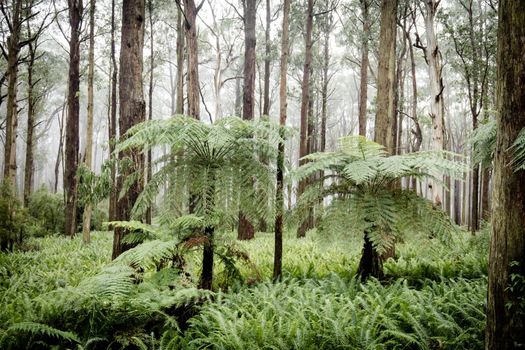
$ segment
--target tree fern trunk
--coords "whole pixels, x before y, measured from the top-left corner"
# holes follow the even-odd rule
[[[254,238],[255,232],[254,226],[251,223],[247,218],[243,212],[239,212],[238,234],[238,239],[241,240],[249,240]]]
[[[371,241],[368,236],[368,232],[365,232],[364,237],[364,244],[361,258],[357,272],[362,281],[366,281],[370,277],[374,277],[380,279],[384,277],[383,268],[382,258],[375,249]]]
[[[199,288],[203,289],[212,290],[213,274],[214,248],[213,245],[214,231],[214,227],[209,226],[205,228],[205,235],[207,239],[204,244],[203,251],[202,270],[200,279]]]

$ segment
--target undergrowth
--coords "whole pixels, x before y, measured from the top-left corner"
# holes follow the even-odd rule
[[[238,243],[249,255],[251,264],[239,265],[241,279],[233,283],[222,265],[217,266],[216,292],[204,292],[196,289],[199,267],[198,251],[187,257],[188,274],[174,268],[162,269],[158,264],[147,262],[140,266],[125,259],[110,263],[111,232],[95,232],[91,246],[82,245],[81,240],[55,236],[29,240],[24,251],[0,253],[0,349],[34,348],[121,349],[178,349],[182,348],[241,349],[343,349],[481,349],[483,345],[488,243],[488,229],[473,237],[459,230],[447,245],[435,239],[418,239],[397,244],[397,258],[385,263],[386,280],[380,282],[372,280],[364,285],[354,279],[362,243],[359,239],[346,236],[327,236],[321,232],[311,231],[306,238],[296,239],[289,234],[284,241],[284,280],[278,283],[270,282],[273,257],[273,234],[259,233],[255,240]]]

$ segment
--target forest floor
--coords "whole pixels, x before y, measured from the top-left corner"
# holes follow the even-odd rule
[[[222,267],[217,264],[215,282],[216,292],[197,291],[200,252],[196,251],[187,261],[188,274],[180,276],[169,269],[146,273],[147,267],[141,267],[141,276],[127,265],[110,263],[112,236],[110,232],[94,232],[90,246],[83,245],[80,237],[73,239],[57,236],[29,240],[24,251],[0,254],[0,349],[59,347],[83,349],[130,348],[163,349],[194,348],[242,349],[483,349],[487,276],[488,232],[483,232],[474,237],[458,229],[448,242],[418,238],[396,244],[397,258],[384,263],[387,280],[380,282],[373,280],[363,284],[354,278],[362,245],[360,237],[328,236],[311,232],[306,238],[296,239],[289,233],[284,241],[283,282],[271,282],[273,258],[273,234],[260,232],[253,241],[237,243],[249,256],[249,262],[234,266]],[[241,281],[232,281],[233,272],[243,277]]]

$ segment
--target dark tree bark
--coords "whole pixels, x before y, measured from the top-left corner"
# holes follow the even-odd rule
[[[200,277],[199,288],[204,289],[211,290],[213,285],[213,276],[214,254],[214,241],[215,227],[210,225],[205,227],[204,231],[203,252],[201,276]],[[215,204],[215,189],[216,175],[214,171],[209,171],[209,177],[211,186],[208,191],[206,191],[203,210],[205,215],[209,215]]]
[[[24,177],[24,181],[23,202],[25,207],[27,207],[29,203],[29,199],[33,189],[34,165],[34,139],[35,117],[35,105],[37,101],[37,96],[35,96],[34,88],[36,83],[33,77],[34,67],[36,56],[36,43],[30,43],[28,46],[29,56],[27,66],[27,122],[26,147]],[[28,24],[29,34],[31,35],[30,27]]]
[[[69,0],[69,17],[71,29],[71,33],[69,41],[69,63],[68,98],[67,97],[68,111],[66,125],[65,159],[64,180],[66,219],[65,234],[72,237],[76,231],[77,179],[76,172],[78,167],[79,139],[79,96],[80,74],[80,36],[83,7],[82,0]]]
[[[279,280],[282,275],[282,253],[284,202],[284,162],[285,156],[284,127],[286,126],[287,112],[287,76],[289,49],[289,24],[290,0],[284,0],[283,7],[283,15],[280,69],[280,88],[279,92],[280,100],[280,119],[281,135],[282,139],[279,143],[278,148],[277,171],[276,206],[275,233],[275,240],[273,276],[273,280]]]
[[[108,131],[109,143],[109,156],[112,157],[115,148],[117,123],[117,90],[118,68],[116,61],[115,44],[115,0],[112,0],[111,27],[111,62],[112,66],[111,71],[112,71],[111,80],[111,107]],[[117,193],[115,189],[113,188],[110,193],[109,200],[109,212],[108,216],[110,221],[116,220],[116,211]],[[111,166],[111,175],[112,183],[116,184],[116,167],[113,163]]]
[[[460,197],[461,185],[461,181],[457,180],[454,180],[454,221],[456,225],[460,225],[461,223],[461,201]]]
[[[199,284],[199,288],[204,289],[211,290],[213,281],[213,267],[214,257],[213,240],[214,232],[214,228],[209,226],[205,228],[205,234],[206,240],[203,246],[203,253],[202,268],[200,280]]]
[[[471,191],[470,189],[471,197],[471,224],[470,228],[473,235],[479,230],[479,168],[480,166],[479,163],[473,165],[472,169],[471,180]],[[476,129],[478,124],[476,118],[474,124],[475,122],[475,127],[472,129]]]
[[[319,140],[319,149],[315,151],[324,152],[326,147],[326,132],[328,113],[328,101],[329,93],[328,89],[331,78],[329,74],[329,70],[331,62],[330,47],[330,37],[333,27],[333,17],[330,13],[327,25],[325,29],[323,47],[322,66],[321,89],[321,122]],[[365,103],[365,117],[366,115],[366,102]],[[364,100],[366,101],[366,95]]]
[[[120,109],[119,124],[119,140],[123,139],[127,131],[133,126],[145,120],[145,104],[143,96],[143,83],[142,79],[145,9],[144,0],[132,0],[123,2],[120,61],[119,98]],[[144,155],[137,150],[131,150],[119,153],[119,160],[129,162],[119,173],[117,181],[117,194],[123,187],[124,179],[133,173],[144,174]],[[116,220],[129,220],[132,207],[143,188],[143,176],[139,176],[131,185],[122,198],[117,201]],[[129,247],[123,245],[121,241],[126,232],[121,229],[115,229],[114,234],[112,259],[114,259]]]
[[[303,71],[303,77],[301,87],[301,107],[300,114],[301,118],[300,131],[300,142],[299,157],[301,158],[308,155],[309,133],[308,135],[310,97],[310,80],[312,60],[312,47],[313,13],[314,0],[308,0],[306,15],[305,51],[305,57]],[[311,225],[310,214],[308,218],[303,221],[298,228],[297,233],[297,237],[304,237],[308,229],[312,228]],[[297,196],[300,197],[305,190],[308,182],[306,178],[305,180],[300,181],[298,185]],[[304,160],[300,160],[300,165],[304,164]]]
[[[361,58],[360,77],[359,107],[359,135],[366,136],[367,110],[368,86],[369,51],[368,44],[370,32],[370,25],[369,12],[370,0],[360,0],[362,15],[362,21],[363,25],[362,30]]]
[[[153,116],[153,94],[154,84],[153,77],[155,65],[154,58],[154,46],[153,23],[153,0],[148,0],[149,23],[150,27],[150,72],[149,79],[148,102],[148,120],[152,120]],[[150,148],[147,153],[147,174],[145,182],[146,185],[151,179],[152,177],[152,152]],[[151,224],[152,220],[152,205],[150,205],[146,211],[145,220],[146,224]]]
[[[395,65],[396,57],[395,52],[396,30],[397,8],[397,0],[383,0],[381,6],[378,79],[377,100],[377,108],[375,122],[375,142],[384,145],[388,154],[394,154],[395,150],[395,144],[394,135],[396,115],[394,110],[395,98]],[[363,252],[358,269],[358,273],[363,280],[369,277],[374,277],[378,278],[382,277],[382,259],[376,250],[372,245],[367,232],[365,232]]]
[[[254,95],[256,66],[256,32],[255,34],[257,0],[246,0],[244,3],[244,22],[245,44],[244,67],[243,94],[243,108],[242,119],[247,120],[253,120],[255,103]],[[254,238],[255,230],[253,225],[242,211],[242,208],[239,214],[238,235],[238,239],[243,240],[248,240]]]
[[[521,0],[501,0],[499,4],[499,13],[497,61],[497,135],[494,166],[493,213],[492,218],[492,234],[490,247],[487,311],[486,349],[493,350],[519,349],[525,347],[525,318],[518,312],[518,303],[523,301],[522,288],[508,288],[513,284],[512,275],[525,275],[525,174],[523,170],[516,171],[512,163],[514,156],[512,146],[519,132],[525,128],[525,9]]]
[[[490,183],[490,179],[491,173],[490,169],[487,168],[482,171],[481,200],[481,207],[482,219],[487,223],[490,218]]]
[[[367,231],[364,236],[364,244],[362,252],[362,256],[358,268],[358,274],[362,281],[367,280],[370,276],[379,279],[384,278],[383,265],[383,260],[377,252],[369,238]]]

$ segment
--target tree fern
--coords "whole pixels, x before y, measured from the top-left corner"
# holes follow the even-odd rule
[[[429,235],[443,237],[452,227],[450,221],[436,208],[429,202],[406,190],[402,190],[395,183],[404,177],[432,178],[432,174],[437,170],[442,174],[453,176],[459,176],[466,168],[464,164],[454,161],[455,155],[448,152],[421,152],[387,157],[386,153],[381,145],[368,140],[359,135],[341,138],[338,152],[318,153],[305,157],[308,162],[296,171],[295,176],[299,181],[322,171],[326,174],[307,190],[298,201],[296,216],[306,217],[305,211],[321,199],[328,197],[332,202],[325,215],[326,219],[333,215],[348,218],[345,222],[355,230],[365,233],[365,246],[368,239],[377,253],[381,254],[393,245],[396,236],[414,229],[429,229]]]
[[[161,220],[162,227],[175,235],[179,241],[186,240],[186,247],[203,245],[205,258],[214,249],[215,231],[231,226],[238,214],[240,207],[248,218],[270,221],[273,216],[273,202],[275,198],[274,180],[275,176],[274,169],[260,159],[273,160],[277,157],[277,145],[281,139],[279,128],[267,122],[249,122],[236,118],[223,118],[213,124],[206,124],[187,117],[178,116],[165,120],[158,120],[145,122],[130,129],[125,140],[116,147],[116,152],[124,151],[130,148],[140,149],[143,153],[154,147],[163,146],[171,150],[172,154],[160,158],[156,164],[157,170],[136,201],[133,211],[134,217],[141,217],[160,191],[165,182],[173,183],[181,171],[187,174],[187,189],[195,201],[192,215],[173,219],[172,205],[164,205],[167,210],[162,213]],[[151,243],[151,254],[139,256],[144,260],[144,268],[160,262],[154,258],[167,259],[170,253],[166,242]],[[139,259],[133,256],[131,264],[139,264]],[[214,264],[203,265],[203,273]],[[166,199],[173,199],[172,192]],[[253,157],[256,149],[259,157]]]
[[[158,160],[155,166],[159,168],[137,201],[134,210],[135,217],[139,217],[150,204],[162,186],[178,169],[190,175],[186,177],[191,192],[199,195],[198,210],[202,211],[202,200],[210,188],[214,187],[215,207],[223,209],[226,218],[229,213],[237,211],[240,205],[249,216],[271,219],[273,212],[267,210],[268,206],[259,206],[261,202],[272,203],[273,191],[274,169],[252,156],[254,149],[265,159],[274,159],[277,154],[276,146],[280,138],[278,128],[267,122],[249,122],[234,118],[224,118],[211,125],[199,122],[191,118],[178,116],[170,119],[145,122],[130,129],[127,139],[118,145],[116,152],[136,147],[145,151],[156,146],[167,146],[175,154],[183,154],[179,157],[165,156]],[[215,186],[210,183],[210,172],[214,172]],[[241,192],[247,196],[235,196],[228,189],[234,189],[237,194]],[[243,197],[257,198],[259,202],[255,202]],[[254,180],[256,185],[254,190]]]

